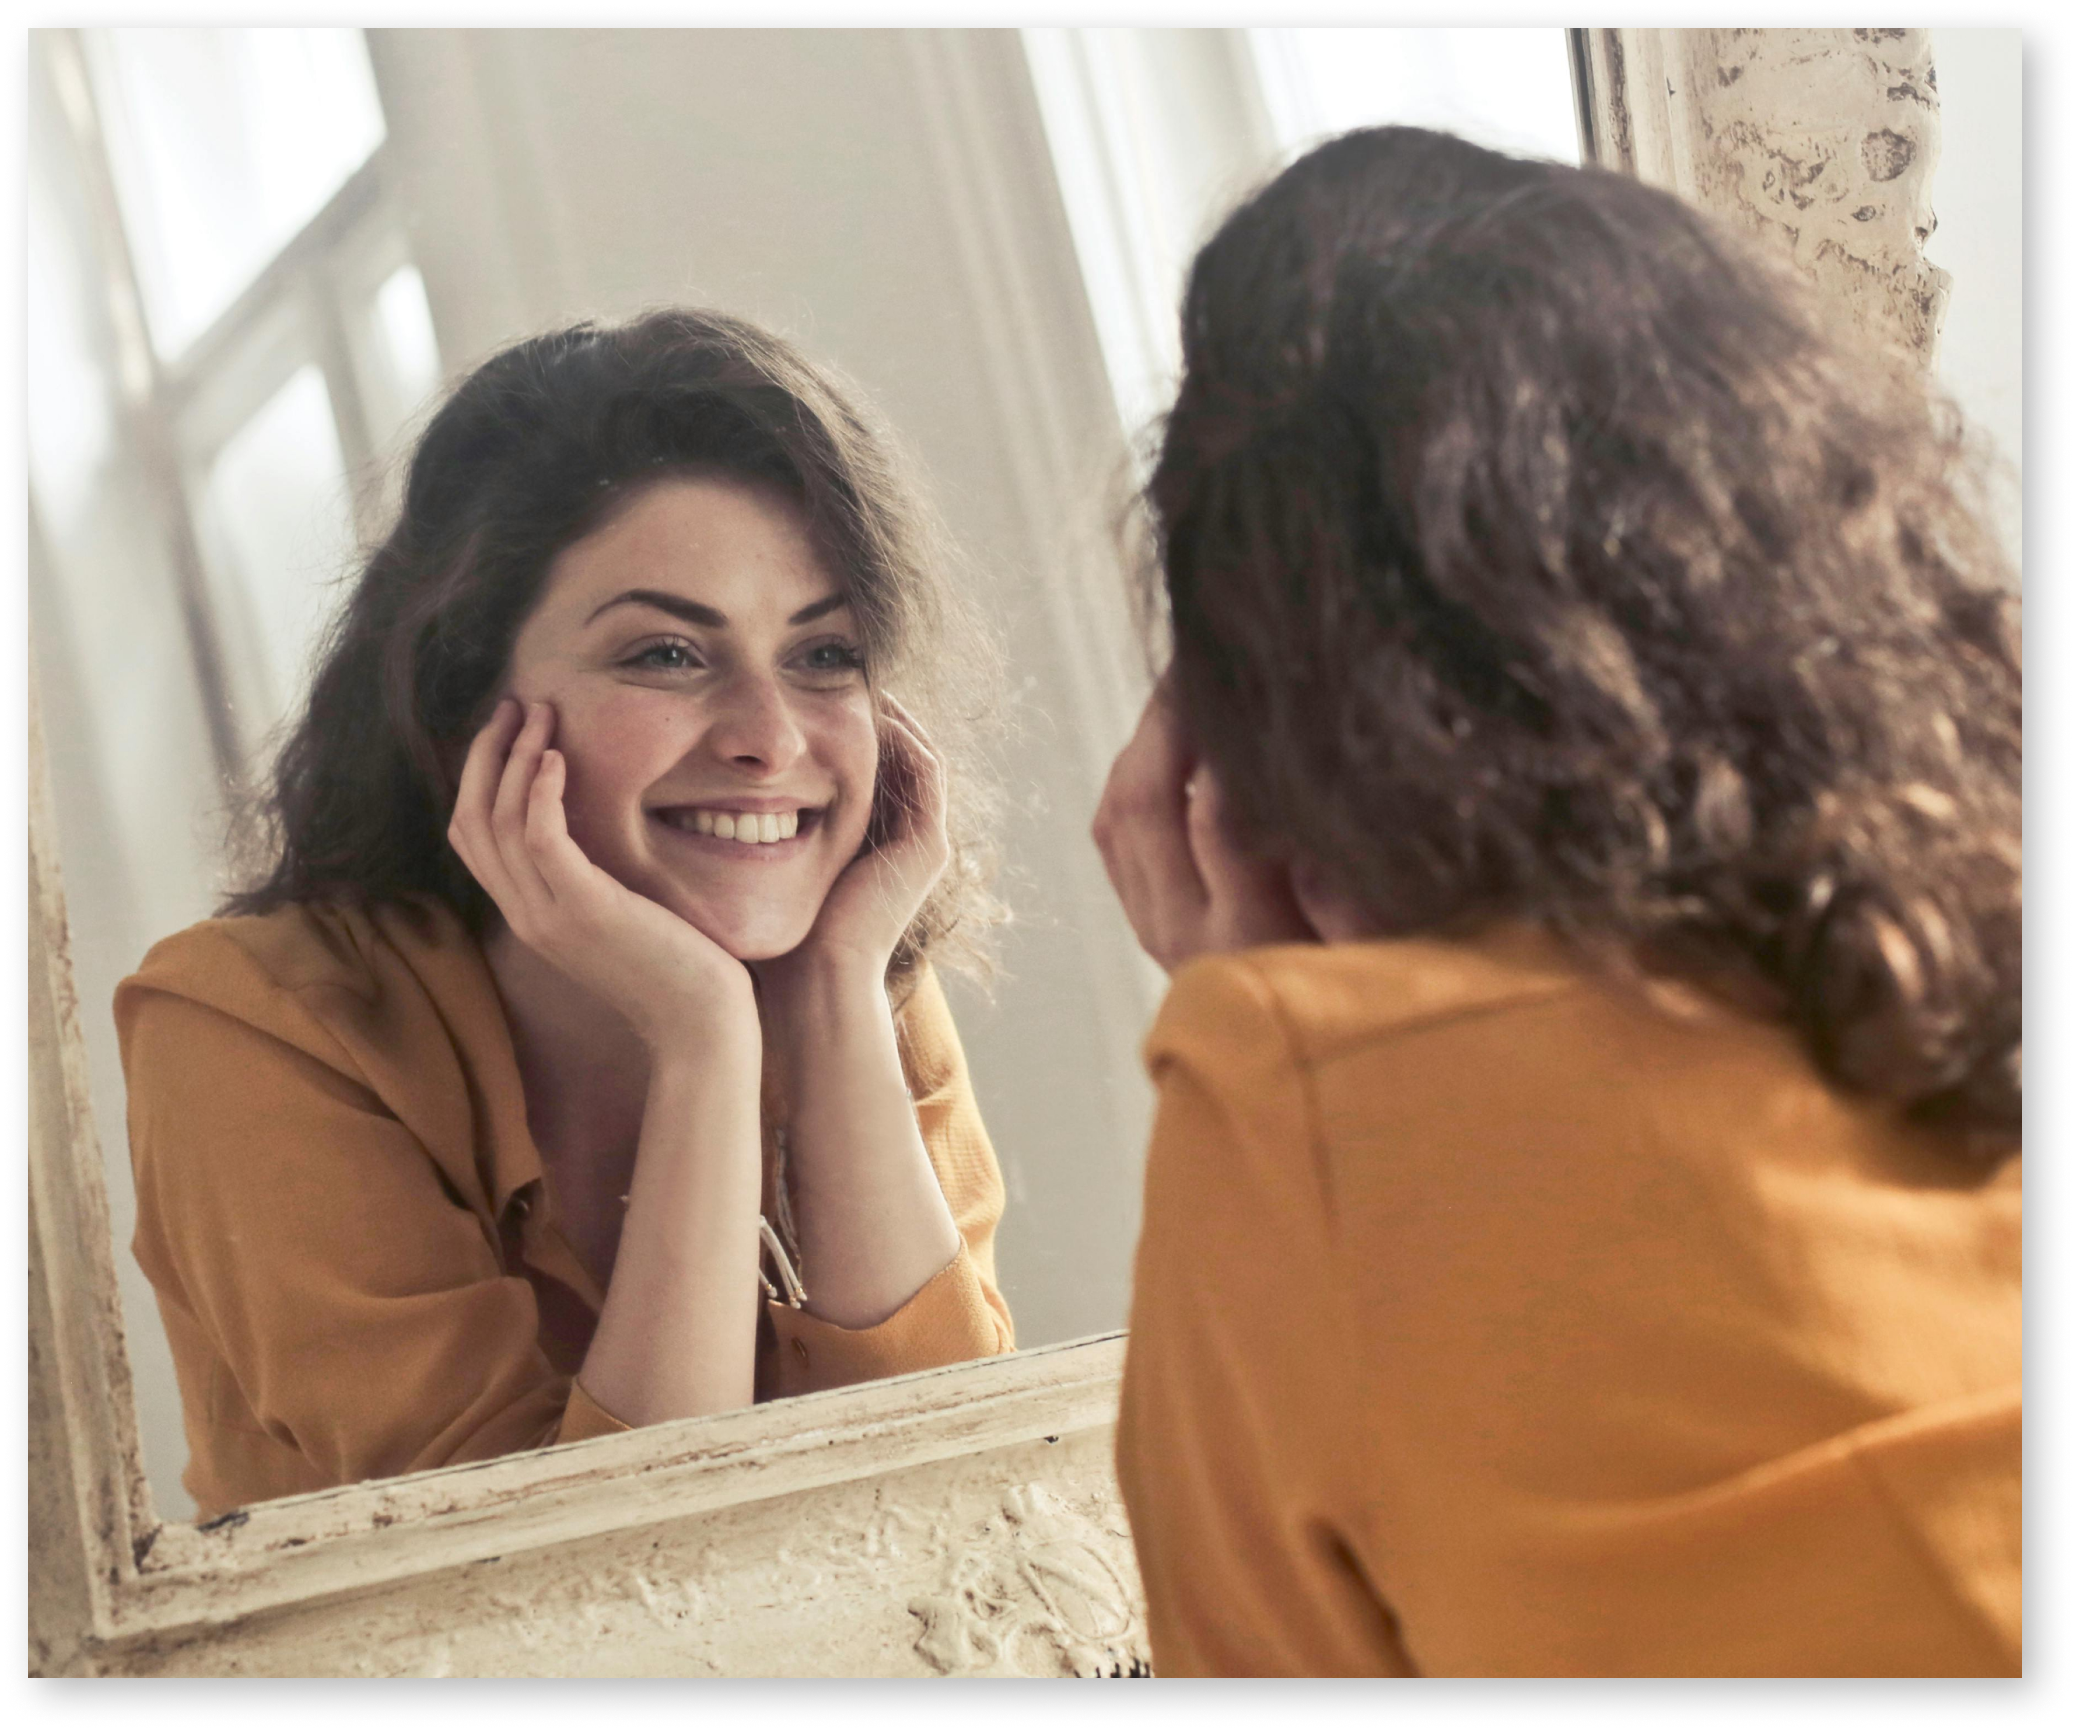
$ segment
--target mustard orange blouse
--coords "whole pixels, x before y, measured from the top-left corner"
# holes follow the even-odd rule
[[[1888,1110],[1827,1087],[1786,1030],[1695,999],[1681,1018],[1585,973],[1548,940],[1515,930],[1478,943],[1396,942],[1263,949],[1201,960],[1179,971],[1146,1048],[1159,1096],[1136,1269],[1117,1458],[1149,1607],[1157,1674],[1754,1675],[2008,1675],[2021,1671],[2020,1162],[1978,1174]]]
[[[184,1479],[204,1519],[244,1503],[623,1430],[572,1381],[603,1297],[557,1227],[501,1003],[479,946],[449,909],[412,902],[364,912],[292,907],[261,917],[207,921],[157,945],[115,995],[138,1201],[134,1253],[155,1288],[178,1375],[191,1458]],[[995,1281],[992,1244],[1005,1193],[939,984],[924,967],[897,1019],[901,1057],[927,1148],[963,1240],[957,1258],[886,1322],[851,1331],[772,1302],[758,1331],[757,1398],[796,1394],[1012,1350],[1012,1323]]]

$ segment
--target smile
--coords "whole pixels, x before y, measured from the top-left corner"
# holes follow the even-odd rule
[[[752,846],[773,846],[795,838],[803,828],[812,830],[821,813],[814,808],[753,812],[714,807],[684,807],[659,808],[650,813],[657,821],[680,833],[709,837]]]

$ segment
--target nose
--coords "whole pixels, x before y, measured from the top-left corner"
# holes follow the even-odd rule
[[[728,680],[717,694],[706,738],[708,749],[737,770],[760,777],[775,777],[791,767],[806,750],[806,741],[784,689],[774,678],[746,672]]]

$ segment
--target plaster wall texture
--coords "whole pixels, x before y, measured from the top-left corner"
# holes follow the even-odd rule
[[[1948,278],[1922,256],[1932,226],[1930,190],[1941,138],[1928,32],[1902,29],[1621,31],[1614,50],[1603,128],[1616,162],[1773,241],[1861,328],[1930,364],[1949,288]]]

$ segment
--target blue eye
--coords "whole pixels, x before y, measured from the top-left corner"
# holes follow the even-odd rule
[[[821,672],[838,672],[860,670],[866,665],[861,651],[854,646],[843,642],[827,642],[814,646],[806,652],[804,659],[810,670]]]
[[[689,645],[680,641],[664,641],[649,645],[632,656],[627,664],[637,668],[669,671],[688,670],[698,664]]]

